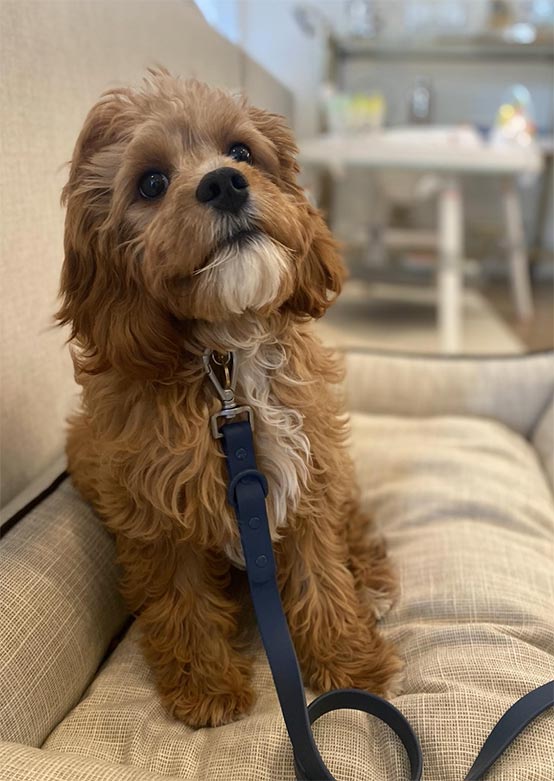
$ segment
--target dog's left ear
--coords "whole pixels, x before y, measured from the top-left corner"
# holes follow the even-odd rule
[[[319,212],[308,203],[303,190],[297,182],[299,168],[296,158],[298,151],[293,134],[284,117],[253,107],[248,107],[250,118],[260,132],[273,143],[279,160],[281,180],[286,190],[295,197],[306,210],[306,222],[313,236],[306,255],[299,260],[294,292],[285,304],[286,308],[301,316],[318,318],[322,316],[340,292],[346,273],[337,245]]]
[[[347,273],[339,251],[338,245],[318,211],[309,204],[307,218],[310,225],[315,226],[312,240],[305,257],[298,260],[297,273],[293,294],[284,305],[298,315],[318,318],[322,316],[340,293]]]
[[[302,192],[296,181],[299,169],[296,157],[298,150],[294,137],[285,117],[256,107],[248,106],[248,114],[255,127],[268,139],[273,143],[279,162],[281,179],[286,188],[297,194]]]

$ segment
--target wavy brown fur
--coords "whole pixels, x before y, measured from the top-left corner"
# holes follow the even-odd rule
[[[232,559],[238,549],[237,526],[226,500],[225,469],[220,447],[209,432],[209,415],[219,407],[203,375],[201,355],[204,348],[237,349],[241,360],[240,401],[253,404],[256,417],[258,458],[269,477],[273,499],[269,511],[283,601],[306,681],[317,690],[349,685],[389,694],[402,664],[376,628],[376,620],[395,586],[382,546],[359,508],[352,464],[347,452],[347,423],[336,387],[342,374],[334,356],[311,334],[309,319],[321,316],[340,289],[344,271],[335,244],[318,212],[307,202],[296,182],[295,145],[282,119],[197,82],[181,81],[162,69],[151,73],[142,90],[118,89],[106,94],[90,112],[77,143],[63,198],[67,211],[59,322],[71,324],[76,377],[82,388],[82,408],[70,421],[67,451],[73,481],[114,534],[123,571],[122,590],[130,609],[139,616],[145,655],[155,672],[162,700],[173,715],[192,726],[221,725],[247,712],[254,698],[249,680],[251,659],[243,628],[244,589],[239,589]],[[252,199],[244,217],[228,218],[197,202],[194,195],[200,176],[218,165],[234,165],[248,180]],[[244,220],[262,236],[252,247],[226,255],[222,264],[208,269],[221,239],[244,226]],[[147,203],[136,194],[139,174],[154,168],[168,172],[171,185],[162,200]],[[255,156],[253,167],[225,157],[229,144],[246,142]]]

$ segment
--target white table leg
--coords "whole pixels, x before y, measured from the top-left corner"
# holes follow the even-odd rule
[[[502,203],[508,246],[512,292],[517,316],[521,321],[533,316],[533,301],[525,242],[525,238],[521,206],[515,179],[512,177],[502,180]]]
[[[461,190],[459,180],[453,176],[445,179],[438,198],[439,263],[437,280],[438,296],[438,321],[440,346],[441,352],[454,353],[461,351],[462,321],[462,302],[463,272],[462,264],[463,246],[463,211]]]

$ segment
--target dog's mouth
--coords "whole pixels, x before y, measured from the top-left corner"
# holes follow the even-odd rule
[[[228,247],[235,247],[240,248],[260,236],[260,231],[256,229],[243,229],[225,239],[217,245],[213,254],[217,254],[221,250]]]
[[[240,229],[235,233],[228,236],[217,243],[206,257],[203,262],[193,273],[194,276],[216,265],[219,265],[218,257],[224,250],[234,249],[238,251],[243,249],[262,235],[261,231],[257,229]]]

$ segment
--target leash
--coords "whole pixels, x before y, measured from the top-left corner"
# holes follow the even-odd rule
[[[419,741],[408,721],[396,707],[382,698],[365,691],[354,689],[342,689],[322,694],[307,706],[300,669],[282,606],[276,578],[276,567],[266,511],[267,479],[257,468],[252,433],[254,421],[251,407],[237,405],[235,399],[238,363],[234,352],[221,355],[207,350],[203,357],[205,371],[223,403],[223,408],[210,419],[213,437],[221,439],[229,477],[227,498],[236,515],[253,605],[260,633],[271,671],[285,723],[293,749],[296,774],[301,781],[335,781],[320,755],[310,726],[324,714],[341,709],[358,710],[378,718],[390,727],[400,739],[408,757],[411,781],[420,781],[423,769],[423,759]],[[512,706],[493,729],[464,781],[479,781],[496,760],[530,722],[554,703],[554,680],[527,694]],[[222,385],[212,364],[219,368],[225,379]],[[246,420],[235,421],[239,415],[246,415]]]

